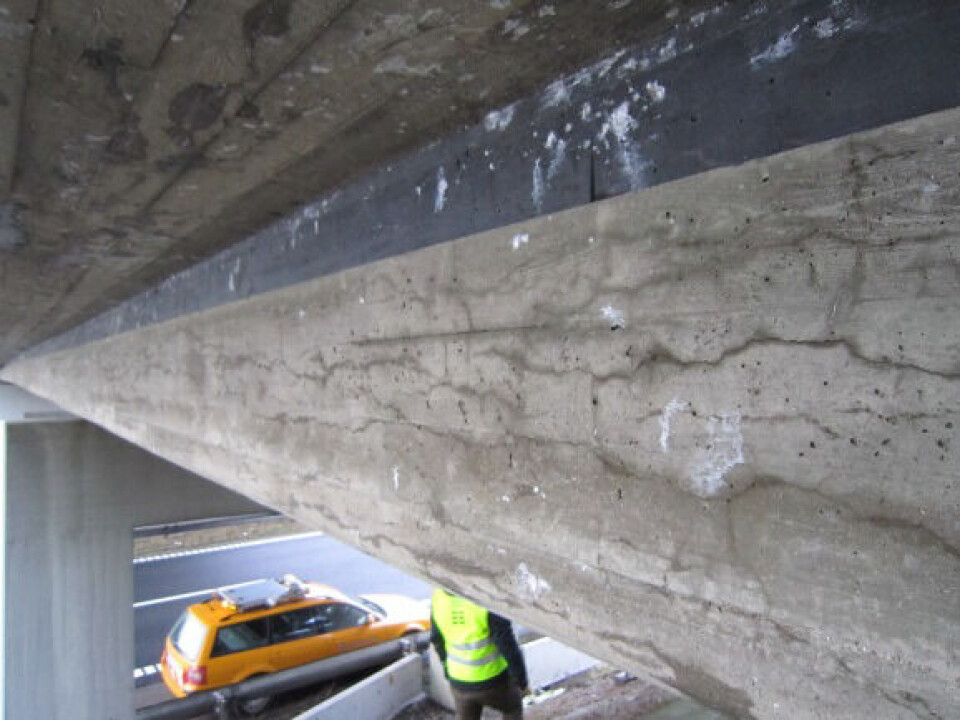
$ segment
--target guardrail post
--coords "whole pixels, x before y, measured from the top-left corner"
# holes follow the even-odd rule
[[[218,720],[233,720],[233,704],[229,695],[219,691],[214,691],[213,696]]]

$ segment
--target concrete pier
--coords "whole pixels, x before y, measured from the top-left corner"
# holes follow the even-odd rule
[[[126,720],[133,717],[133,612],[132,529],[135,524],[249,511],[256,506],[248,500],[174,466],[84,421],[5,425],[2,473],[5,483],[3,604],[4,711],[6,720]]]

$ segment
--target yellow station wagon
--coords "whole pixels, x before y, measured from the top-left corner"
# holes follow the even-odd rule
[[[400,595],[369,595],[352,598],[329,586],[303,582],[289,575],[280,580],[262,580],[219,590],[208,600],[188,607],[174,625],[166,639],[161,665],[164,684],[177,697],[240,682],[254,676],[274,672],[396,639],[406,634],[430,630],[429,605]],[[255,698],[240,707],[248,714],[256,714],[269,702],[269,698]]]

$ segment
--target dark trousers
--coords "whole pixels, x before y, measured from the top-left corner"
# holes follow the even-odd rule
[[[503,714],[504,720],[522,720],[523,711],[522,698],[520,691],[513,682],[504,677],[504,682],[480,690],[451,687],[456,709],[458,720],[480,720],[484,707],[490,707],[499,711]]]

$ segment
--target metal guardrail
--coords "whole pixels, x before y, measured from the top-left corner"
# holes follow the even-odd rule
[[[216,712],[220,720],[231,720],[234,716],[234,708],[238,702],[267,695],[273,695],[335,678],[365,669],[388,664],[411,652],[421,652],[429,646],[429,633],[424,632],[372,647],[337,656],[273,674],[260,676],[232,685],[209,691],[192,694],[183,699],[173,700],[140,709],[136,713],[136,720],[187,720],[209,712]]]

